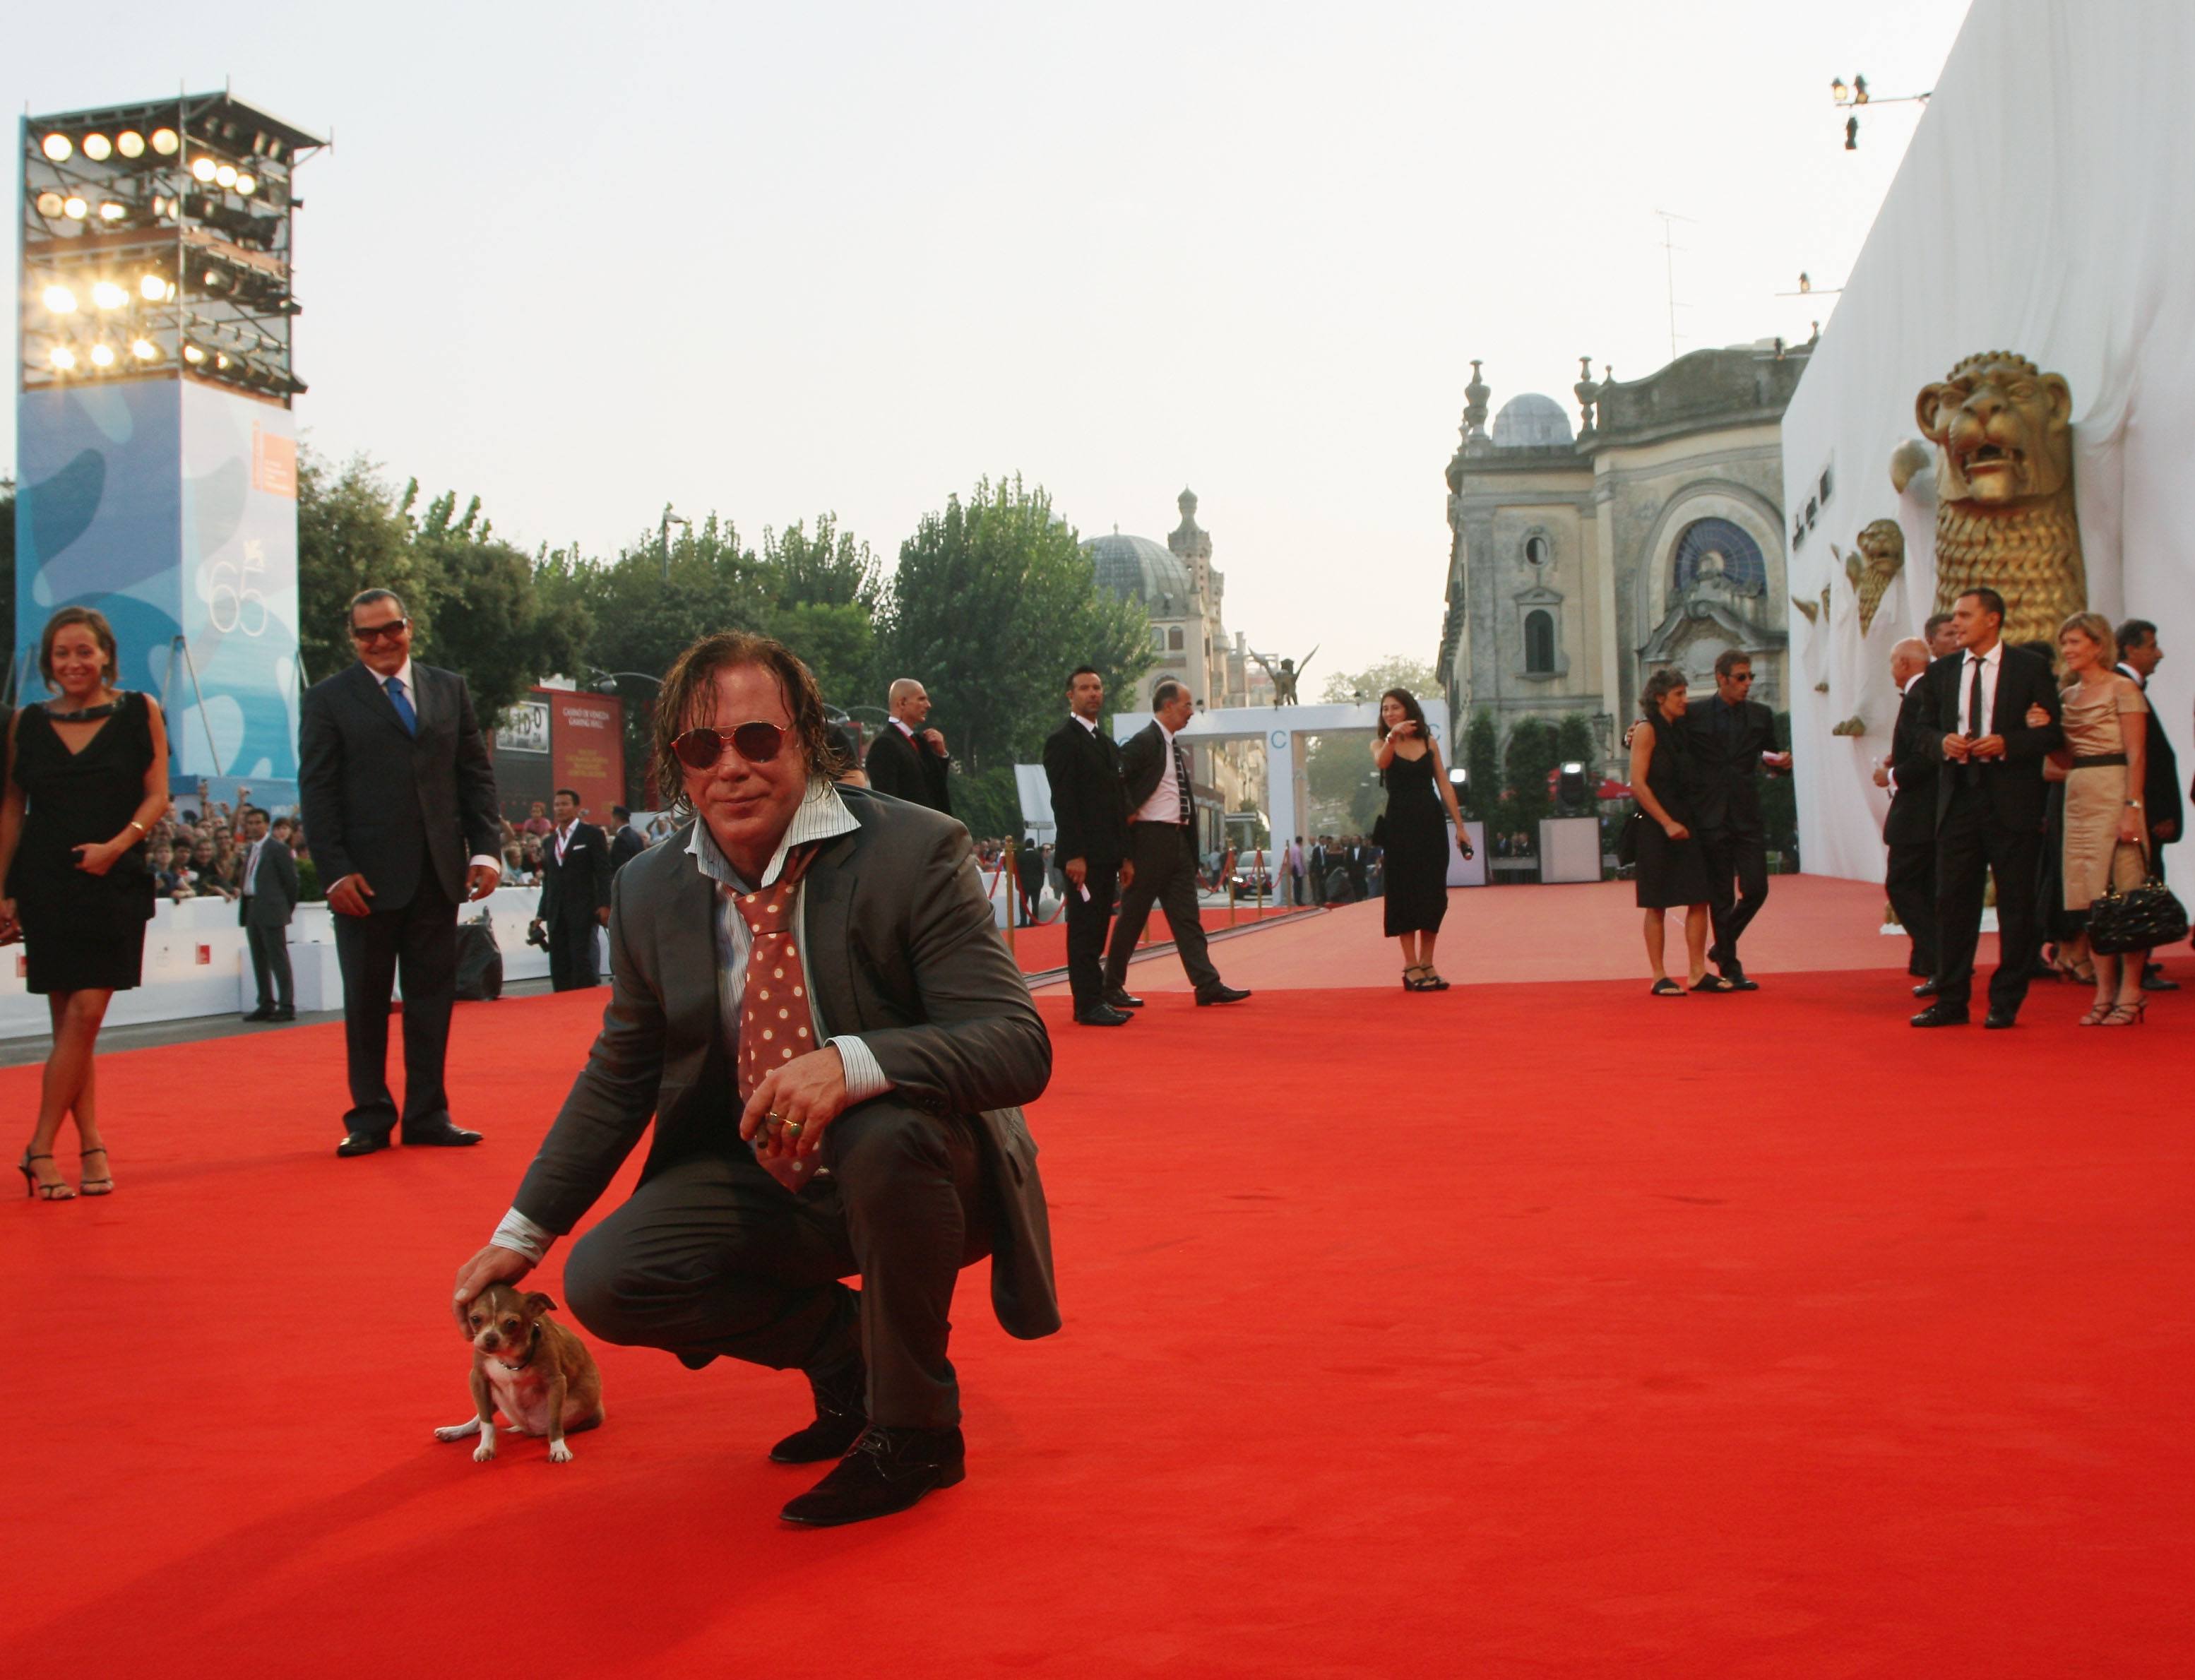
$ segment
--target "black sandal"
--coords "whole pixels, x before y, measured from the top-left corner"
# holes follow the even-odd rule
[[[80,1182],[81,1194],[86,1197],[102,1196],[113,1194],[114,1182],[111,1175],[111,1160],[108,1176],[95,1178],[84,1177]],[[108,1154],[105,1146],[97,1146],[90,1149],[79,1151],[80,1163],[90,1154]]]
[[[1685,989],[1674,980],[1665,976],[1655,981],[1651,988],[1651,994],[1657,996],[1683,996]]]
[[[50,1160],[54,1159],[50,1154],[35,1154],[26,1151],[18,1168],[26,1180],[26,1194],[45,1201],[58,1201],[76,1199],[78,1192],[61,1180],[49,1183],[38,1179],[32,1170],[32,1163],[39,1160]]]
[[[1695,992],[1711,993],[1734,992],[1737,989],[1732,983],[1717,973],[1711,971],[1704,975],[1689,988]]]

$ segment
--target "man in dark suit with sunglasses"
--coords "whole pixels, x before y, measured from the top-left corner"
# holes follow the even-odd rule
[[[1737,650],[1725,649],[1714,663],[1715,695],[1688,709],[1680,722],[1687,755],[1687,784],[1693,804],[1691,824],[1708,865],[1713,941],[1708,955],[1716,965],[1725,990],[1755,991],[1759,985],[1746,975],[1738,952],[1738,941],[1768,896],[1766,836],[1760,793],[1760,774],[1788,773],[1792,756],[1777,748],[1774,716],[1767,705],[1750,699],[1754,674],[1750,657]]]
[[[487,1286],[521,1277],[599,1199],[653,1117],[655,1141],[634,1194],[575,1243],[564,1269],[562,1297],[583,1325],[605,1341],[665,1349],[694,1370],[722,1355],[808,1375],[815,1419],[770,1449],[780,1464],[840,1463],[781,1513],[798,1525],[832,1526],[895,1513],[965,1475],[958,1381],[947,1350],[958,1270],[988,1252],[994,1309],[1008,1333],[1030,1339],[1058,1329],[1043,1189],[1020,1108],[1048,1083],[1051,1044],[1023,977],[999,938],[965,829],[942,814],[832,780],[836,766],[814,677],[780,642],[732,631],[696,642],[666,676],[659,701],[656,774],[697,817],[616,875],[610,933],[614,994],[586,1064],[491,1242],[459,1269],[458,1314]]]
[[[1067,693],[1070,714],[1044,743],[1043,759],[1057,831],[1054,854],[1066,881],[1065,916],[1068,964],[1074,1021],[1080,1025],[1114,1027],[1127,1024],[1140,1003],[1119,988],[1109,995],[1102,963],[1117,891],[1129,888],[1134,878],[1119,747],[1099,727],[1105,691],[1101,674],[1086,665],[1071,674]]]
[[[412,625],[394,592],[371,588],[353,599],[347,617],[360,662],[307,690],[301,708],[299,787],[308,843],[331,910],[344,988],[347,1062],[351,1102],[339,1155],[366,1155],[387,1148],[400,1119],[386,1075],[389,1010],[395,981],[401,972],[406,1090],[399,1135],[406,1145],[464,1146],[480,1142],[481,1133],[457,1127],[450,1116],[444,1074],[458,966],[457,906],[492,893],[500,877],[500,825],[493,774],[463,677],[412,661]]]

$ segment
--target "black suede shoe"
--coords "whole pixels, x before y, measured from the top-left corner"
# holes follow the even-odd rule
[[[1968,1025],[1969,1016],[1967,1008],[1939,1002],[1910,1018],[1910,1024],[1916,1027],[1933,1027]]]
[[[341,1157],[355,1157],[389,1148],[389,1138],[386,1133],[378,1134],[365,1131],[355,1131],[348,1135],[338,1145],[336,1153]]]
[[[1091,1009],[1075,1012],[1074,1018],[1077,1024],[1105,1027],[1116,1027],[1127,1024],[1133,1017],[1126,1012],[1101,1004]]]
[[[1940,990],[1939,982],[1932,978],[1912,988],[1912,995],[1917,998],[1930,998],[1938,996]]]
[[[1115,1010],[1132,1010],[1144,1007],[1144,998],[1129,994],[1124,988],[1114,988],[1104,992],[1102,1001],[1105,1005]]]
[[[423,1128],[417,1131],[403,1131],[400,1141],[407,1147],[466,1147],[482,1142],[482,1133],[458,1127],[446,1119],[438,1125]]]
[[[772,1462],[791,1464],[807,1464],[844,1457],[867,1428],[865,1364],[857,1355],[827,1372],[806,1372],[813,1395],[815,1417],[809,1425],[777,1442],[768,1454]]]
[[[932,1490],[953,1485],[965,1479],[965,1442],[959,1427],[939,1430],[891,1428],[872,1424],[836,1467],[812,1489],[786,1504],[781,1513],[786,1522],[805,1526],[839,1526],[906,1510]]]
[[[1195,1004],[1200,1006],[1229,1004],[1248,998],[1253,994],[1249,989],[1233,988],[1222,984],[1206,991],[1200,991],[1195,995]]]

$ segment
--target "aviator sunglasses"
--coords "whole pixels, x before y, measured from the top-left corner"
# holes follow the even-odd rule
[[[740,724],[727,733],[710,727],[695,727],[677,736],[671,744],[673,752],[682,763],[698,773],[710,770],[718,763],[728,743],[747,763],[760,764],[773,761],[781,752],[787,731],[781,726],[758,721]]]

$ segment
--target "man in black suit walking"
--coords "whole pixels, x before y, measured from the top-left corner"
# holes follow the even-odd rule
[[[552,801],[556,830],[542,843],[542,884],[536,917],[545,925],[553,991],[591,988],[598,984],[596,931],[608,923],[611,902],[610,847],[600,827],[580,820],[580,798],[573,789],[558,789]]]
[[[1989,1028],[2011,1027],[2025,996],[2040,942],[2034,884],[2046,804],[2043,760],[2064,742],[2060,698],[2048,665],[2035,656],[2006,646],[2000,638],[2005,604],[1996,590],[1979,587],[1958,596],[1952,616],[1962,651],[1933,661],[1920,684],[1921,720],[1939,755],[1936,813],[1939,990],[1929,1007],[1911,1019],[1917,1027],[1967,1023],[1986,874],[1996,876],[2000,959],[1990,982]],[[2042,708],[2049,721],[2031,728],[2025,721],[2031,706]]]
[[[298,876],[286,839],[273,837],[266,811],[246,805],[239,816],[246,851],[240,872],[239,923],[245,929],[256,982],[256,1007],[244,1018],[254,1021],[291,1021],[296,1018],[293,974],[286,947],[286,931],[299,897]]]
[[[1103,678],[1086,665],[1072,673],[1067,692],[1070,715],[1046,739],[1042,754],[1057,827],[1055,854],[1067,883],[1065,906],[1068,964],[1074,1018],[1081,1025],[1123,1026],[1132,1017],[1105,1002],[1102,961],[1117,889],[1132,883],[1135,869],[1126,860],[1129,840],[1119,748],[1098,726],[1104,696]]]
[[[351,1103],[338,1154],[354,1157],[387,1148],[400,1116],[385,1075],[391,986],[401,969],[406,1090],[400,1135],[406,1144],[470,1145],[481,1135],[455,1126],[449,1115],[444,1074],[457,968],[457,906],[487,896],[498,884],[500,827],[493,775],[464,681],[454,673],[412,662],[412,625],[397,595],[374,588],[354,597],[347,617],[360,663],[308,688],[302,701],[300,740],[300,796],[314,860],[327,886],[345,992],[346,1044]]]
[[[1877,774],[1879,782],[1893,791],[1883,831],[1887,849],[1885,893],[1912,944],[1908,972],[1922,983],[1914,988],[1916,997],[1934,997],[1938,969],[1935,898],[1937,777],[1941,757],[1939,745],[1924,720],[1920,690],[1930,663],[1927,642],[1908,637],[1892,650],[1892,674],[1902,693],[1889,761]]]
[[[614,827],[610,836],[610,867],[613,874],[646,850],[648,844],[644,837],[631,826],[630,809],[621,805],[613,805]]]
[[[889,722],[879,729],[868,751],[864,766],[871,786],[877,791],[950,815],[948,773],[949,762],[945,740],[939,730],[925,727],[931,703],[922,683],[912,678],[896,679],[888,691]]]
[[[1192,795],[1188,750],[1176,738],[1194,716],[1194,702],[1186,686],[1169,679],[1158,683],[1153,692],[1154,722],[1132,739],[1121,751],[1121,774],[1128,812],[1132,878],[1124,882],[1121,907],[1106,957],[1104,1002],[1116,1010],[1141,1004],[1126,991],[1129,961],[1154,901],[1161,907],[1198,1004],[1227,1004],[1249,997],[1249,991],[1227,987],[1210,960],[1198,911]]]
[[[1766,705],[1749,698],[1754,675],[1749,655],[1726,648],[1715,662],[1716,694],[1703,705],[1691,707],[1682,719],[1693,814],[1690,820],[1707,864],[1714,942],[1708,954],[1732,990],[1757,991],[1758,984],[1746,977],[1737,949],[1739,938],[1763,905],[1768,892],[1765,826],[1758,784],[1761,770],[1788,771],[1791,755],[1777,751],[1773,714]]]

